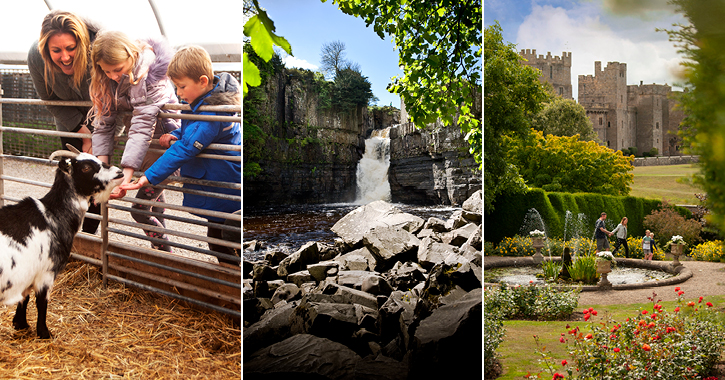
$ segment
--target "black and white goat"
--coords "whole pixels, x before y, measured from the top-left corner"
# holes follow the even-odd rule
[[[79,230],[92,197],[97,202],[107,202],[113,188],[122,182],[123,175],[121,170],[103,163],[91,154],[66,151],[57,151],[50,155],[50,160],[59,158],[55,179],[50,191],[40,199],[27,197],[18,203],[0,208],[0,302],[6,305],[18,304],[13,321],[14,329],[19,330],[29,328],[26,317],[26,311],[30,296],[30,292],[34,290],[38,312],[37,325],[37,336],[48,340],[51,336],[46,324],[47,308],[50,293],[56,276],[67,264],[75,235]]]

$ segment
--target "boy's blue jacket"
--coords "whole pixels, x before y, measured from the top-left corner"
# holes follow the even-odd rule
[[[198,154],[211,144],[228,144],[241,145],[241,132],[240,123],[208,121],[182,120],[181,127],[170,133],[179,139],[144,173],[151,184],[156,185],[164,180],[177,169],[181,167],[181,176],[207,180],[241,183],[241,162],[212,159],[196,158]],[[241,105],[241,94],[238,81],[227,72],[214,78],[215,88],[190,104],[191,111],[181,111],[185,114],[208,115],[233,115],[233,113],[197,111],[201,105]],[[183,206],[232,213],[242,208],[239,202],[191,194],[184,194]],[[236,195],[241,197],[241,190],[228,189],[184,183],[184,188]],[[203,153],[240,156],[240,152],[234,151],[207,150]],[[210,220],[220,222],[224,220],[207,216],[201,216]]]

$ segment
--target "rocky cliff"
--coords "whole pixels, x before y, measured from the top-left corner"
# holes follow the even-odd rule
[[[364,135],[367,128],[367,107],[360,107],[344,112],[338,112],[322,105],[320,91],[311,72],[283,68],[266,80],[263,94],[255,105],[256,119],[260,132],[259,174],[252,178],[244,177],[244,197],[245,207],[287,204],[341,202],[354,200],[355,193],[356,165],[364,149]]]
[[[482,189],[482,176],[477,164],[468,150],[468,145],[457,126],[445,127],[438,123],[430,125],[423,129],[417,129],[409,122],[390,129],[390,159],[389,180],[393,202],[413,204],[443,204],[460,205],[475,192]]]

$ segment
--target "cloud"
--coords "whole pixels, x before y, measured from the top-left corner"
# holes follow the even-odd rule
[[[677,80],[675,74],[678,64],[682,59],[664,32],[655,32],[656,27],[671,27],[672,20],[679,16],[670,14],[657,20],[644,20],[632,17],[625,18],[607,15],[598,3],[587,2],[577,4],[569,9],[547,5],[533,5],[532,10],[519,27],[516,41],[518,49],[537,49],[537,54],[545,54],[550,51],[554,56],[560,56],[563,51],[572,52],[572,80],[573,94],[576,100],[578,93],[578,75],[594,75],[594,61],[602,61],[602,69],[610,62],[627,63],[627,84],[652,83],[673,85]]]
[[[291,68],[293,67],[315,71],[318,69],[318,66],[310,63],[303,59],[299,59],[295,57],[291,56],[287,56],[281,59],[287,68]]]

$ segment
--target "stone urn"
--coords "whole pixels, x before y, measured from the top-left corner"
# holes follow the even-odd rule
[[[533,236],[531,238],[532,240],[532,244],[536,251],[536,252],[533,256],[533,260],[535,264],[540,264],[544,260],[541,250],[545,245],[545,238],[542,236]]]
[[[612,270],[611,268],[612,262],[608,260],[604,259],[597,259],[596,262],[597,266],[596,271],[600,276],[600,279],[596,286],[603,287],[611,287],[612,285],[608,279],[608,275]]]
[[[676,244],[672,244],[670,245],[671,253],[672,254],[674,259],[671,265],[675,267],[682,265],[679,261],[679,256],[683,254],[684,248],[684,244],[678,244],[680,243]]]

